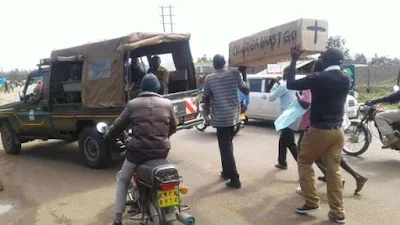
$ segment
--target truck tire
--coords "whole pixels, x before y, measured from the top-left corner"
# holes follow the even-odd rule
[[[14,154],[19,154],[21,150],[21,143],[20,143],[18,135],[16,134],[8,122],[4,122],[1,126],[1,138],[3,146],[4,149],[7,154],[11,154],[16,155]]]
[[[110,154],[105,141],[101,134],[97,131],[95,127],[86,127],[80,132],[79,137],[79,144],[80,152],[82,155],[86,165],[91,168],[95,169],[99,169],[106,168],[109,164],[111,160]]]

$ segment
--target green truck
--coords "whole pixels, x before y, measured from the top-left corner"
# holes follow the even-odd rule
[[[123,37],[84,45],[66,49],[52,51],[50,58],[41,60],[37,70],[30,73],[20,94],[20,101],[1,106],[0,109],[1,136],[4,149],[8,154],[18,154],[21,150],[21,144],[38,139],[40,140],[57,139],[79,142],[79,148],[86,165],[92,168],[106,168],[111,160],[111,151],[94,126],[99,122],[106,122],[109,126],[118,117],[128,101],[136,96],[140,91],[140,80],[137,79],[137,63],[144,73],[151,57],[157,55],[167,60],[160,65],[169,67],[170,78],[169,83],[169,93],[163,96],[173,102],[178,129],[189,129],[198,124],[202,123],[202,119],[198,118],[199,106],[195,72],[189,44],[190,34],[142,33],[133,33]]]

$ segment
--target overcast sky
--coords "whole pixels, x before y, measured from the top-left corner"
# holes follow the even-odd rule
[[[217,53],[228,55],[228,46],[230,41],[288,22],[301,18],[323,19],[329,21],[329,35],[341,35],[345,37],[352,54],[362,52],[370,57],[376,53],[393,57],[400,57],[398,7],[396,1],[384,0],[377,1],[337,0],[328,1],[318,0],[285,0],[281,1],[251,0],[240,1],[230,0],[203,0],[199,1],[191,0],[115,0],[109,1],[95,0],[70,0],[66,1],[46,0],[14,0],[10,1],[0,1],[0,69],[5,71],[15,68],[22,68],[29,69],[34,68],[40,58],[49,57],[51,50],[70,47],[101,39],[114,38],[138,31],[147,32],[162,31],[160,5],[173,4],[174,32],[188,32],[192,33],[191,44],[192,52],[194,59],[205,54],[210,57]]]

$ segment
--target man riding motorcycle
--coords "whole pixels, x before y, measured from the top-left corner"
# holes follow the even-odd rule
[[[394,135],[394,131],[391,125],[392,124],[398,122],[400,122],[400,110],[390,110],[377,114],[375,118],[375,121],[382,136],[382,140],[383,144],[382,148],[389,148],[395,145],[400,142],[400,139]],[[392,104],[400,101],[400,90],[396,92],[384,97],[368,101],[364,104],[369,105],[374,105],[380,103],[388,103]]]
[[[127,128],[131,128],[133,132],[129,135],[133,136],[126,146],[126,158],[122,166],[121,171],[117,179],[115,207],[116,218],[113,225],[122,225],[122,214],[124,213],[127,194],[130,180],[134,174],[136,166],[146,161],[161,158],[166,158],[170,149],[171,145],[169,137],[176,132],[176,127],[175,116],[171,100],[162,98],[158,93],[160,89],[160,84],[157,78],[154,74],[149,73],[143,77],[141,84],[141,92],[138,97],[128,102],[126,107],[118,118],[114,122],[105,136],[107,141],[119,134]]]

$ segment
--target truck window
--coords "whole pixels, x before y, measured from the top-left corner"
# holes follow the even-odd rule
[[[29,79],[27,88],[25,92],[25,96],[32,95],[36,95],[41,97],[41,93],[43,93],[43,78],[44,74],[38,74],[36,75],[32,75]]]
[[[139,62],[141,65],[141,66],[145,72],[147,72],[149,68],[149,64],[146,56],[142,56],[144,57],[139,57]]]
[[[52,69],[51,73],[53,74],[50,79],[50,93],[49,98],[52,103],[58,104],[81,103],[81,96],[82,82],[81,84],[82,77],[83,61],[57,61],[52,63]],[[95,79],[98,77],[94,77]]]
[[[265,91],[266,93],[270,93],[270,91],[275,83],[276,83],[276,80],[272,79],[269,79],[269,78],[265,80]]]
[[[173,58],[171,53],[167,53],[169,54],[165,54],[157,55],[160,57],[161,61],[161,66],[162,66],[168,70],[169,71],[176,71],[176,70]]]
[[[109,57],[101,57],[103,58],[90,59],[88,62],[88,80],[96,80],[100,79],[109,78],[111,74],[111,61]]]

